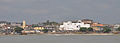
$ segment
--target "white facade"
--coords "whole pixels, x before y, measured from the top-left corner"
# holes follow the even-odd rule
[[[21,27],[22,25],[22,23],[12,22],[11,21],[11,26],[16,26]]]
[[[90,26],[90,24],[84,24],[84,22],[82,22],[79,20],[78,22],[74,23],[71,21],[65,22],[64,21],[62,26],[61,24],[59,29],[62,30],[79,30],[81,28],[79,27],[84,27],[89,28]]]
[[[120,26],[120,24],[116,24],[115,23],[114,28],[119,28]]]
[[[8,25],[10,23],[5,21],[0,21],[0,26]]]
[[[1,26],[7,25],[7,23],[0,23],[0,27]]]

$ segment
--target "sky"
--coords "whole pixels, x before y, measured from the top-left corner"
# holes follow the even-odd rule
[[[60,22],[71,20],[76,20],[87,19],[91,19],[95,21],[96,22],[104,23],[105,24],[109,24],[120,23],[120,0],[0,0],[0,21],[8,21],[17,22],[21,21],[20,22],[24,20],[29,24],[41,22],[45,22],[47,20],[53,21]]]

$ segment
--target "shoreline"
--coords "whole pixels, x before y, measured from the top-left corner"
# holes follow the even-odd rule
[[[88,34],[50,34],[46,33],[44,34],[28,34],[25,36],[30,35],[57,35],[55,36],[64,35],[80,35],[93,36],[107,36],[116,35],[120,35],[120,34],[116,34],[108,33],[100,34],[100,33]],[[21,35],[0,35],[1,36],[23,36]]]
[[[45,34],[48,35],[94,35],[92,36],[96,35],[100,36],[99,35],[101,36],[102,35],[108,36],[106,35],[120,35],[120,34]]]

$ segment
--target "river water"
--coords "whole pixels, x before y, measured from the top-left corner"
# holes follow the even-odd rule
[[[105,36],[101,36],[93,35],[95,36],[85,35],[24,35],[20,36],[0,36],[0,43],[120,43],[120,36],[118,35],[113,35],[115,36],[111,35]]]

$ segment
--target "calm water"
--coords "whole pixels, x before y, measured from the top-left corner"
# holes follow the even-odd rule
[[[120,36],[119,35],[111,36],[93,36],[79,35],[28,35],[26,36],[0,36],[0,43],[120,43]]]

